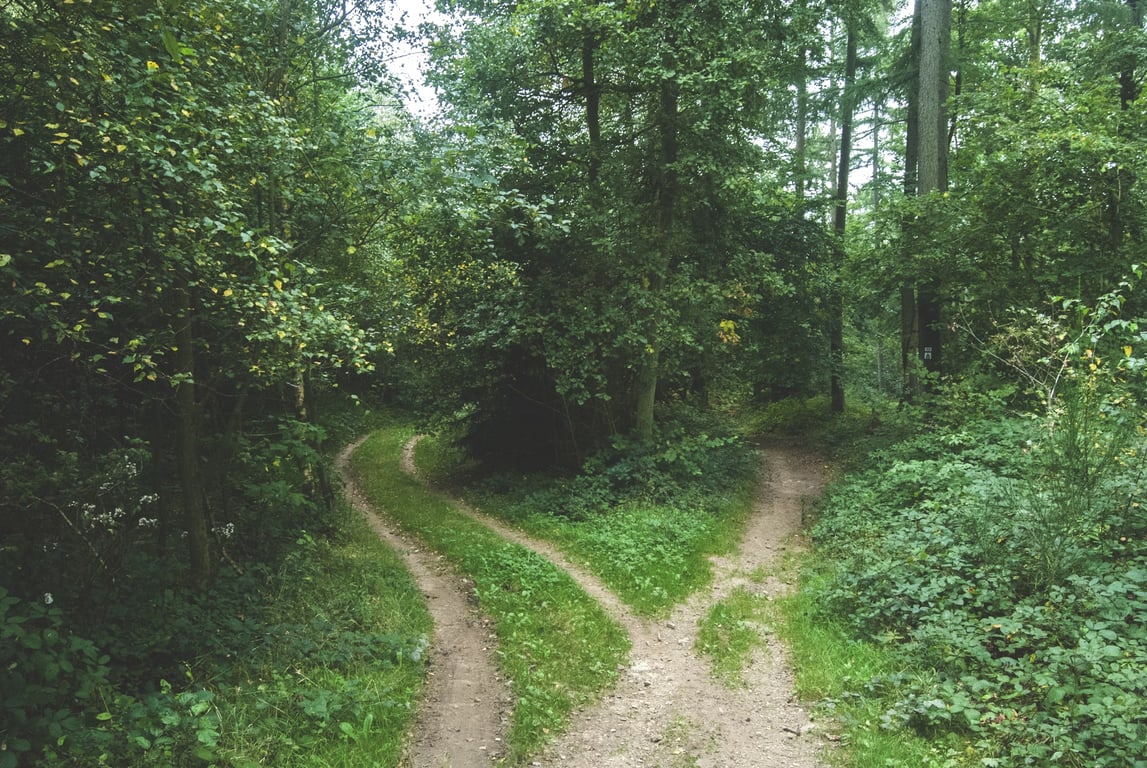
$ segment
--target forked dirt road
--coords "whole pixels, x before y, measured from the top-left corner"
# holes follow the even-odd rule
[[[792,680],[781,645],[771,640],[745,673],[745,687],[732,690],[713,678],[706,662],[693,650],[699,623],[712,605],[739,587],[768,596],[780,595],[789,587],[774,577],[758,578],[773,571],[786,550],[797,545],[804,509],[821,491],[827,476],[822,462],[796,448],[777,446],[766,449],[767,474],[762,480],[742,542],[734,554],[714,559],[714,580],[709,590],[698,593],[663,621],[639,619],[591,573],[573,563],[552,545],[532,538],[461,504],[461,508],[509,539],[534,549],[570,573],[628,632],[633,648],[628,666],[620,672],[618,685],[593,706],[576,714],[566,730],[532,765],[574,768],[815,768],[822,741],[792,694]],[[466,768],[491,765],[497,752],[508,697],[489,658],[490,633],[465,598],[464,587],[427,556],[387,531],[383,536],[430,575],[411,568],[430,601],[436,624],[430,688],[420,715],[408,761],[411,768]],[[352,447],[340,458],[352,500],[357,490],[345,467]],[[413,474],[413,440],[404,452],[403,469]],[[464,608],[438,593],[453,584]],[[477,644],[484,663],[469,659]],[[375,525],[385,529],[372,511],[364,509]],[[481,735],[477,727],[493,729]],[[427,585],[423,576],[437,580]]]
[[[364,514],[372,529],[402,557],[427,601],[436,628],[430,648],[429,675],[414,730],[403,761],[404,768],[489,768],[501,753],[512,698],[497,669],[493,648],[496,641],[492,627],[475,607],[469,586],[439,555],[419,547],[398,534],[366,500],[350,466],[350,457],[365,437],[345,448],[336,459],[336,469],[344,481],[346,493],[354,508]]]

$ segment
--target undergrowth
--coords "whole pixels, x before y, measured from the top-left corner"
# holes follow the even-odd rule
[[[760,464],[758,452],[714,418],[678,410],[670,415],[653,445],[641,447],[620,437],[611,448],[591,458],[576,476],[502,474],[479,479],[455,490],[480,507],[538,537],[558,543],[568,554],[584,563],[640,615],[662,615],[711,580],[710,554],[726,552],[735,545],[751,508],[752,494]],[[468,460],[448,438],[422,440],[418,447],[419,467],[437,481],[448,482]]]
[[[398,470],[402,446],[412,433],[401,427],[386,427],[373,434],[357,451],[354,461],[366,496],[404,529],[446,556],[462,572],[472,579],[482,609],[493,621],[498,634],[498,658],[516,699],[509,736],[507,763],[520,765],[559,731],[573,710],[593,700],[615,681],[618,665],[625,661],[629,648],[625,633],[569,576],[537,554],[504,539],[456,509],[450,502]]]
[[[132,582],[92,640],[70,628],[66,611],[47,594],[38,603],[21,600],[0,588],[0,666],[8,672],[0,681],[0,766],[36,765],[193,766],[322,766],[397,765],[423,677],[430,620],[419,594],[399,560],[357,518],[346,515],[335,539],[299,534],[277,563],[254,563],[221,571],[210,593],[200,596],[183,591],[168,575],[138,567],[146,577]]]
[[[1143,511],[1144,447],[1142,433],[1083,385],[1060,399],[1056,410],[1044,419],[1012,415],[998,408],[978,420],[966,409],[932,408],[927,431],[870,454],[866,466],[832,488],[821,501],[821,519],[812,532],[817,554],[807,569],[801,593],[786,609],[799,668],[828,670],[829,684],[808,686],[807,693],[842,709],[846,733],[865,740],[911,734],[929,743],[927,752],[894,764],[1011,766],[1028,765],[1145,766],[1147,761],[1147,521]],[[870,654],[875,664],[840,670],[815,655],[815,633],[827,635],[825,656],[844,648],[849,665]]]

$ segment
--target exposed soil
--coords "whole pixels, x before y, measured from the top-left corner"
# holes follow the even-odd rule
[[[498,673],[493,651],[495,636],[489,621],[474,607],[471,585],[448,566],[439,555],[419,549],[388,526],[362,494],[350,465],[350,457],[361,443],[361,439],[344,449],[336,459],[336,468],[345,483],[346,493],[355,509],[363,513],[372,529],[402,557],[427,601],[436,628],[431,643],[428,680],[410,742],[406,746],[403,766],[410,768],[490,768],[502,752],[511,699],[508,688]]]
[[[575,715],[567,730],[532,765],[572,768],[759,768],[815,768],[822,741],[792,693],[792,679],[782,646],[771,640],[745,673],[746,687],[732,690],[713,678],[706,662],[693,650],[699,622],[713,605],[738,587],[773,597],[790,588],[773,573],[783,553],[798,546],[804,508],[819,494],[827,476],[822,461],[795,448],[777,445],[766,449],[767,473],[755,498],[753,512],[737,553],[715,559],[712,589],[697,594],[665,620],[649,621],[637,617],[595,576],[569,560],[555,546],[528,536],[459,503],[459,507],[503,536],[536,551],[570,573],[628,632],[633,648],[628,666],[620,670],[618,685],[597,704]],[[465,588],[434,559],[413,549],[366,510],[384,537],[409,560],[422,565],[411,569],[431,600],[436,630],[433,683],[419,720],[410,762],[413,768],[484,765],[489,762],[468,762],[480,747],[484,758],[498,742],[507,695],[495,678],[487,649],[493,641],[490,631],[464,598],[457,602]],[[467,670],[475,643],[455,636],[456,632],[477,638],[485,670]],[[459,677],[455,670],[465,664],[470,685],[443,687],[441,677]],[[402,469],[414,475],[414,440],[405,447]],[[439,590],[457,589],[453,608]],[[451,740],[457,727],[465,727],[467,735]],[[424,573],[438,582],[433,587],[424,582]],[[478,728],[493,728],[482,735]]]

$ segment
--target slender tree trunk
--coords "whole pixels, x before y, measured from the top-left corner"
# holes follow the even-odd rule
[[[806,197],[807,173],[808,90],[807,83],[807,51],[802,44],[799,54],[796,105],[794,163],[794,186],[797,203],[803,211]]]
[[[882,171],[880,154],[881,150],[880,135],[882,124],[881,118],[882,100],[877,100],[873,107],[872,146],[871,171],[872,177],[872,205],[874,211],[879,209],[882,198],[881,194],[880,175]]]
[[[178,307],[175,330],[176,348],[174,358],[178,380],[175,393],[177,427],[175,439],[175,450],[185,528],[187,535],[191,586],[201,591],[207,588],[212,576],[212,564],[208,531],[206,496],[199,465],[199,409],[196,397],[194,341],[190,295],[185,283],[174,289]]]
[[[918,167],[918,195],[947,191],[948,122],[947,103],[949,84],[949,49],[951,41],[951,0],[919,0],[922,6],[921,27],[919,107],[920,141]],[[917,304],[919,335],[919,356],[928,371],[937,372],[941,370],[942,310],[938,287],[934,280],[926,279],[918,288]]]
[[[915,352],[919,344],[919,338],[917,322],[918,318],[916,306],[916,291],[912,282],[905,282],[901,287],[900,297],[901,339],[901,366],[903,375],[902,390],[902,400],[911,401],[918,390],[918,383]]]
[[[1119,75],[1120,87],[1120,102],[1122,111],[1127,111],[1139,95],[1141,87],[1136,76],[1137,64],[1137,57],[1133,54],[1128,54],[1124,61]],[[1143,11],[1141,5],[1141,0],[1126,0],[1127,5],[1131,12],[1133,28],[1138,32],[1143,27]]]
[[[582,82],[586,103],[586,124],[589,140],[588,179],[592,185],[598,180],[601,164],[601,136],[600,111],[601,89],[596,79],[595,66],[597,49],[600,43],[598,36],[595,32],[587,30],[583,35],[582,58]]]
[[[671,259],[672,233],[676,204],[678,179],[675,166],[678,156],[678,84],[670,78],[660,83],[657,120],[660,143],[659,165],[657,178],[655,263],[647,278],[650,290],[656,294],[663,286]],[[660,349],[655,320],[651,320],[646,348],[639,365],[636,383],[637,395],[635,432],[640,441],[647,442],[653,440],[654,408],[659,371]]]
[[[1134,181],[1133,176],[1120,166],[1108,171],[1109,178],[1108,211],[1109,246],[1113,251],[1123,246],[1125,228],[1122,201],[1130,192],[1130,187]],[[1119,74],[1121,112],[1126,115],[1139,96],[1141,89],[1137,75],[1137,55],[1130,51],[1123,58]],[[1140,0],[1125,0],[1131,13],[1131,21],[1136,33],[1143,27],[1143,13]],[[1127,126],[1131,123],[1124,119],[1120,125]],[[1125,135],[1131,132],[1122,128]]]
[[[1042,65],[1043,26],[1043,9],[1039,4],[1031,3],[1029,7],[1029,15],[1026,31],[1029,49],[1028,53],[1029,73],[1029,95],[1033,106],[1039,90]]]
[[[965,35],[967,24],[968,6],[969,0],[958,0],[958,4],[956,12],[957,36],[957,62],[962,62],[966,54],[966,40]],[[955,110],[949,110],[949,122],[947,138],[947,151],[951,151],[954,147],[957,139],[958,115]],[[963,83],[962,70],[956,69],[954,74],[952,95],[958,100],[963,90]]]
[[[857,67],[857,45],[855,25],[846,21],[846,51],[845,74],[841,103],[840,152],[835,196],[834,217],[834,231],[837,237],[837,251],[836,278],[832,290],[830,316],[830,412],[841,413],[845,410],[845,397],[843,377],[843,359],[844,355],[843,334],[844,317],[843,298],[840,281],[841,260],[844,250],[851,161],[852,135],[855,107],[854,87]]]

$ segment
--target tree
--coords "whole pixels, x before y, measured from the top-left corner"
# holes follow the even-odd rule
[[[778,47],[780,18],[737,3],[623,3],[539,1],[519,4],[449,3],[444,8],[469,11],[482,21],[438,36],[435,80],[458,117],[489,136],[503,131],[524,159],[489,171],[504,194],[516,190],[534,205],[551,200],[569,227],[560,237],[519,224],[492,238],[497,257],[513,265],[522,282],[521,301],[511,311],[528,330],[506,354],[500,385],[529,393],[519,407],[554,414],[553,424],[567,434],[550,438],[569,445],[594,446],[616,432],[632,432],[645,442],[652,437],[657,397],[712,375],[703,365],[732,334],[721,335],[722,284],[739,245],[730,228],[746,182],[755,175],[761,152],[754,140],[767,126],[773,92],[766,87],[789,77],[767,53]],[[483,408],[510,399],[489,390]],[[575,435],[573,424],[593,424],[586,434]]]
[[[857,22],[846,18],[846,41],[845,70],[842,91],[840,129],[840,153],[834,203],[833,230],[839,242],[838,247],[842,250],[846,230],[852,146],[852,131],[855,109],[855,85],[857,69]],[[833,291],[830,324],[830,353],[832,370],[830,384],[830,410],[836,414],[845,410],[845,395],[842,375],[844,352],[843,348],[844,312],[842,290],[838,287]],[[837,272],[840,268],[838,259]]]
[[[339,308],[343,301],[321,278],[325,255],[346,250],[348,215],[331,230],[312,226],[337,209],[316,201],[355,189],[347,168],[322,164],[322,154],[340,140],[313,136],[299,116],[306,110],[315,129],[323,109],[340,104],[344,136],[366,130],[345,87],[334,85],[339,50],[328,43],[338,35],[317,37],[295,57],[262,58],[263,33],[275,34],[292,3],[269,10],[258,3],[185,2],[176,7],[97,1],[74,5],[27,1],[0,10],[0,71],[9,85],[0,94],[0,191],[9,224],[0,233],[3,385],[5,451],[36,433],[36,449],[6,471],[33,464],[40,470],[6,488],[0,504],[22,548],[44,536],[70,543],[60,553],[91,554],[96,540],[127,523],[94,525],[91,511],[106,502],[86,487],[101,466],[144,445],[148,467],[134,474],[135,499],[107,499],[109,519],[159,519],[186,532],[189,580],[201,589],[209,582],[217,553],[219,516],[239,514],[228,500],[244,486],[233,470],[245,412],[274,421],[292,412],[290,393],[304,372],[337,377],[342,370],[368,367],[374,338]],[[27,571],[55,581],[50,557]],[[67,470],[68,482],[53,482],[52,473]],[[296,98],[305,82],[307,100]]]
[[[908,97],[904,187],[906,195],[924,198],[943,196],[947,189],[948,122],[947,105],[950,73],[949,52],[951,41],[951,5],[949,0],[918,0],[914,6],[910,70],[912,74]],[[911,275],[901,287],[901,346],[906,395],[910,397],[918,387],[915,372],[918,361],[930,372],[939,371],[941,355],[941,323],[940,286],[934,276],[918,277]],[[909,261],[920,259],[919,254],[911,254],[911,249],[921,247],[930,236],[929,225],[921,221],[920,212],[910,212],[905,226],[905,247],[910,250],[906,257]]]

